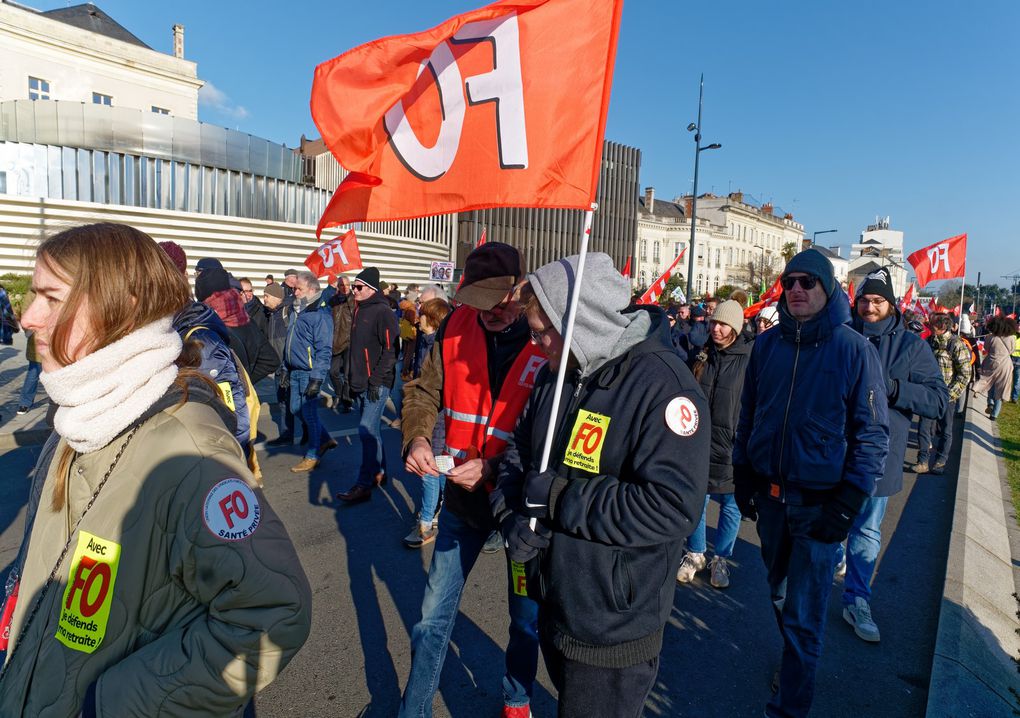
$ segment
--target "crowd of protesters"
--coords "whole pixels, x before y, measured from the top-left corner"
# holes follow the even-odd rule
[[[433,550],[399,716],[430,716],[465,583],[481,552],[505,549],[508,640],[502,684],[504,718],[528,717],[540,654],[558,692],[559,716],[639,716],[655,680],[674,591],[706,572],[709,585],[725,590],[742,521],[754,521],[783,650],[765,716],[806,716],[811,708],[832,580],[843,578],[842,617],[863,641],[881,641],[870,592],[889,498],[902,490],[904,462],[917,473],[943,474],[951,448],[954,410],[967,389],[984,396],[993,421],[1020,385],[1020,340],[1015,319],[999,315],[965,331],[950,314],[901,312],[888,269],[876,270],[848,297],[825,256],[809,248],[790,259],[779,279],[784,293],[776,304],[749,311],[746,293],[658,307],[634,303],[629,284],[604,253],[589,254],[571,345],[563,343],[578,257],[564,258],[528,272],[516,248],[492,241],[472,251],[453,296],[439,285],[387,286],[376,267],[327,281],[296,268],[258,281],[231,275],[216,257],[200,257],[190,278],[184,249],[119,224],[70,229],[41,244],[31,297],[19,325],[0,291],[4,325],[31,331],[29,372],[19,410],[31,407],[40,375],[54,408],[54,430],[35,471],[24,542],[7,585],[0,713],[16,715],[45,705],[51,715],[149,714],[157,704],[204,716],[240,712],[301,646],[308,632],[311,595],[288,536],[265,499],[256,445],[261,403],[254,385],[272,378],[279,430],[268,446],[301,453],[291,473],[320,472],[324,455],[336,447],[322,412],[357,413],[361,458],[340,503],[366,503],[397,468],[387,465],[382,426],[400,430],[404,470],[421,479],[421,505],[403,545]],[[121,608],[101,614],[92,634],[67,610],[86,571],[102,564],[97,545],[119,550],[127,540],[144,546],[150,568],[115,584]],[[712,501],[720,507],[711,553],[705,524]],[[116,692],[109,687],[119,680],[142,681],[146,691]],[[914,420],[919,450],[912,462],[906,454]],[[136,483],[103,489],[109,478],[123,475]],[[67,597],[51,585],[60,573],[68,577]],[[74,675],[57,690],[50,679],[56,673]],[[554,383],[559,367],[568,369],[561,392]],[[190,651],[202,651],[203,661],[180,661]],[[183,461],[166,449],[187,444]]]

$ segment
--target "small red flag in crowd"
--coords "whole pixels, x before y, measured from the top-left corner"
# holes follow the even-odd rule
[[[487,240],[486,235],[486,227],[483,227],[482,231],[476,246],[477,247],[481,246],[485,244]]]
[[[904,294],[899,304],[900,312],[910,309],[913,301],[914,284],[912,281],[907,290]]]
[[[645,293],[641,296],[637,302],[639,304],[656,304],[659,298],[664,292],[667,284],[672,274],[686,251],[685,247],[679,254],[663,274],[655,280]]]
[[[939,280],[964,277],[966,268],[966,254],[967,234],[962,234],[923,248],[909,255],[908,260],[914,269],[918,282],[919,287],[923,289],[929,282]]]
[[[631,255],[628,255],[625,265],[621,273],[624,278],[629,278],[631,273]]]
[[[851,279],[848,284],[847,294],[852,305],[854,301],[855,297],[855,287],[854,283]]]
[[[498,206],[590,209],[596,192],[623,0],[503,0],[455,17],[428,31],[374,40],[316,67],[311,97],[311,113],[326,145],[350,174],[339,184],[316,229],[357,221],[396,220]]]
[[[335,277],[345,272],[363,268],[363,266],[354,230],[352,229],[341,236],[320,245],[305,259],[304,263],[312,273],[319,277]]]
[[[780,279],[778,276],[770,288],[770,289],[763,294],[758,301],[744,310],[744,315],[745,319],[756,317],[764,307],[776,305],[783,292]]]

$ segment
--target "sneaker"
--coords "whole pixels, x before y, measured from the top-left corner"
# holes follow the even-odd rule
[[[501,718],[531,718],[530,705],[526,704],[521,706],[514,706],[504,705],[501,715]]]
[[[676,578],[677,582],[681,584],[690,583],[697,572],[703,570],[707,564],[704,553],[687,552],[684,556],[679,567]]]
[[[273,447],[282,446],[292,446],[294,437],[291,433],[290,435],[285,434],[279,436],[275,439],[270,440],[266,442],[267,446]]]
[[[497,531],[492,531],[481,549],[482,553],[489,554],[499,553],[504,547],[503,540],[501,534]],[[527,710],[527,705],[523,707]],[[504,707],[507,708],[515,708],[513,707]]]
[[[27,406],[22,405],[17,408],[16,414],[18,415],[22,415],[26,414],[29,410],[29,406]]]
[[[853,605],[845,605],[843,612],[843,617],[854,629],[856,635],[864,641],[877,643],[880,639],[879,630],[872,617],[869,603],[863,597],[855,597]]]
[[[919,474],[923,474],[929,472],[929,466],[927,460],[923,461],[919,461],[912,466],[911,469],[914,473]]]
[[[714,556],[710,564],[710,584],[716,588],[727,588],[730,583],[728,564],[727,558],[718,556]]]
[[[289,469],[293,473],[298,473],[309,472],[315,469],[319,463],[317,459],[304,458],[299,463]]]
[[[931,469],[931,473],[936,475],[940,475],[944,474],[946,466],[946,461],[940,459]]]
[[[417,523],[403,540],[404,545],[408,548],[416,549],[434,541],[438,532],[437,528],[433,525],[426,527],[419,523]]]

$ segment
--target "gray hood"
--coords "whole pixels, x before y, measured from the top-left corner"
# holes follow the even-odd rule
[[[606,253],[589,253],[586,258],[579,305],[570,350],[578,362],[583,376],[590,374],[608,361],[623,354],[652,334],[652,322],[647,312],[621,313],[629,306],[631,295],[629,281],[620,274]],[[575,255],[542,266],[527,276],[542,308],[561,336],[566,334],[567,306],[574,284],[579,256]]]

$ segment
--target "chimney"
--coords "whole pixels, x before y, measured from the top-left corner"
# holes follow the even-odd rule
[[[770,217],[773,213],[773,206],[771,202],[767,202],[762,205],[761,209],[762,213]]]
[[[693,207],[692,206],[692,201],[693,201],[691,196],[687,196],[683,198],[684,200],[684,211],[685,217],[689,219],[691,216]]]
[[[729,198],[732,202],[737,203],[743,203],[743,196],[742,191],[736,191],[738,192],[733,192],[729,194]]]
[[[180,24],[176,24],[172,26],[173,36],[173,53],[175,58],[182,59],[184,58],[184,26]]]
[[[646,187],[645,190],[644,201],[645,199],[645,211],[652,214],[654,207],[654,187]]]
[[[812,239],[807,237],[803,237],[801,244],[801,250],[805,250],[811,248],[812,244]]]

